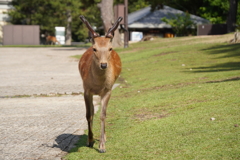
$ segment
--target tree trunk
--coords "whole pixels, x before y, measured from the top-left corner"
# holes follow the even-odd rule
[[[98,4],[98,6],[100,9],[101,13],[101,17],[103,22],[105,33],[107,32],[109,28],[111,28],[115,21],[114,17],[113,6],[113,0],[102,0],[101,3]],[[122,46],[122,44],[120,36],[118,29],[115,32],[112,44],[113,44],[113,47],[118,47]]]
[[[67,22],[66,33],[66,37],[65,44],[67,45],[71,45],[71,38],[72,40],[71,31],[71,25],[72,19],[71,12],[69,9],[67,12]]]
[[[229,6],[229,11],[227,19],[227,31],[230,32],[234,32],[236,27],[236,20],[237,12],[238,4],[238,0],[229,0],[229,4],[230,8]]]

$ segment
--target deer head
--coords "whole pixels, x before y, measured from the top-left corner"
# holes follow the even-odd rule
[[[112,40],[114,36],[114,32],[118,27],[119,23],[121,22],[123,18],[121,17],[119,17],[117,21],[114,24],[108,31],[104,37],[100,37],[100,35],[94,31],[90,24],[89,23],[85,18],[85,17],[81,15],[80,18],[81,19],[83,23],[85,23],[88,29],[91,33],[92,39],[92,47],[94,55],[93,57],[95,62],[101,70],[106,70],[109,64],[110,63],[108,63],[111,58],[111,54],[113,50],[112,47]]]

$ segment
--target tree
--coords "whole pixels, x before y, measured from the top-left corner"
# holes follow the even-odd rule
[[[39,0],[13,0],[12,5],[16,8],[8,13],[11,17],[10,23],[15,24],[36,25],[40,25],[40,33],[43,34],[47,33],[51,35],[55,35],[55,26],[62,26],[66,27],[66,37],[69,37],[69,40],[78,41],[84,41],[88,36],[88,31],[84,26],[79,19],[79,15],[83,15],[97,28],[97,32],[104,33],[99,28],[104,25],[101,20],[100,13],[100,8],[96,5],[102,1],[100,0],[57,0],[53,1]],[[132,12],[147,6],[150,4],[144,0],[129,0],[129,12]],[[124,0],[114,0],[114,4],[123,3]],[[118,32],[116,30],[114,41],[118,38]],[[113,0],[110,0],[112,5]],[[114,20],[110,23],[112,24]],[[110,13],[113,15],[113,12]]]
[[[169,19],[165,18],[162,18],[162,22],[163,21],[168,24],[172,26],[173,31],[179,36],[186,36],[190,34],[192,34],[194,28],[195,29],[196,29],[196,25],[191,19],[190,14],[186,12],[187,13],[181,14],[177,14],[173,17]]]
[[[166,0],[145,0],[150,3],[153,10],[163,5],[167,5],[180,10],[189,12],[190,13],[207,19],[213,23],[214,24],[216,24],[227,23],[227,18],[229,22],[230,19],[233,19],[229,17],[236,17],[236,24],[240,24],[240,13],[240,6],[237,5],[238,0],[199,0],[195,1],[189,0],[170,0],[172,1]]]
[[[221,24],[226,23],[226,21],[228,13],[229,8],[229,4],[228,0],[205,0],[203,6],[200,7],[198,13],[200,16],[209,20],[214,24]]]
[[[47,33],[53,35],[54,35],[55,31],[55,26],[63,26],[68,28],[67,36],[71,42],[71,35],[74,41],[84,40],[88,35],[86,30],[82,23],[80,22],[79,17],[81,14],[86,16],[86,17],[97,21],[95,15],[99,16],[99,11],[97,10],[97,6],[90,7],[90,2],[86,3],[85,0],[57,0],[53,1],[39,0],[13,0],[12,3],[15,9],[10,11],[9,14],[11,18],[10,22],[13,24],[39,25],[40,25],[40,33],[43,34]],[[93,11],[94,15],[88,13]]]
[[[148,1],[144,0],[128,0],[128,12],[130,13],[141,9],[150,5],[150,3]],[[115,0],[114,3],[115,4],[123,4],[124,2],[124,0]]]
[[[114,19],[113,4],[113,0],[102,0],[101,3],[98,4],[99,9],[100,7],[102,22],[103,20],[104,29],[105,33],[107,32],[109,28],[111,28],[115,20]],[[120,35],[118,30],[116,30],[115,33],[112,44],[113,44],[114,47],[117,47],[122,46],[122,41],[121,43]]]
[[[203,4],[205,0],[199,0],[195,1],[191,0],[146,0],[151,6],[152,10],[158,9],[162,7],[163,5],[167,5],[174,8],[181,10],[185,12],[188,12],[195,15],[198,15],[199,7],[203,6]]]
[[[230,5],[229,10],[228,16],[227,19],[227,28],[228,32],[234,32],[236,27],[237,17],[237,16],[238,0],[229,0]]]

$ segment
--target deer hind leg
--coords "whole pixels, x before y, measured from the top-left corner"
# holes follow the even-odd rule
[[[84,92],[84,96],[86,109],[86,117],[88,124],[88,139],[87,146],[89,147],[93,147],[94,143],[92,128],[93,124],[94,109],[93,102],[93,95],[88,93]]]
[[[99,151],[100,153],[104,153],[106,152],[105,145],[106,140],[105,127],[106,112],[109,99],[110,99],[111,91],[106,92],[104,95],[101,96],[101,103],[102,107],[101,112],[101,118],[100,116],[101,122],[101,135],[100,140]]]

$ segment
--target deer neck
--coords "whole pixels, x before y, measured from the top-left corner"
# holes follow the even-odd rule
[[[92,83],[94,87],[94,89],[92,89],[92,92],[95,94],[100,95],[105,92],[111,90],[113,82],[112,83],[113,79],[111,77],[111,66],[108,66],[108,68],[104,70],[101,70],[96,64],[92,64],[91,67],[91,73],[90,71]]]

